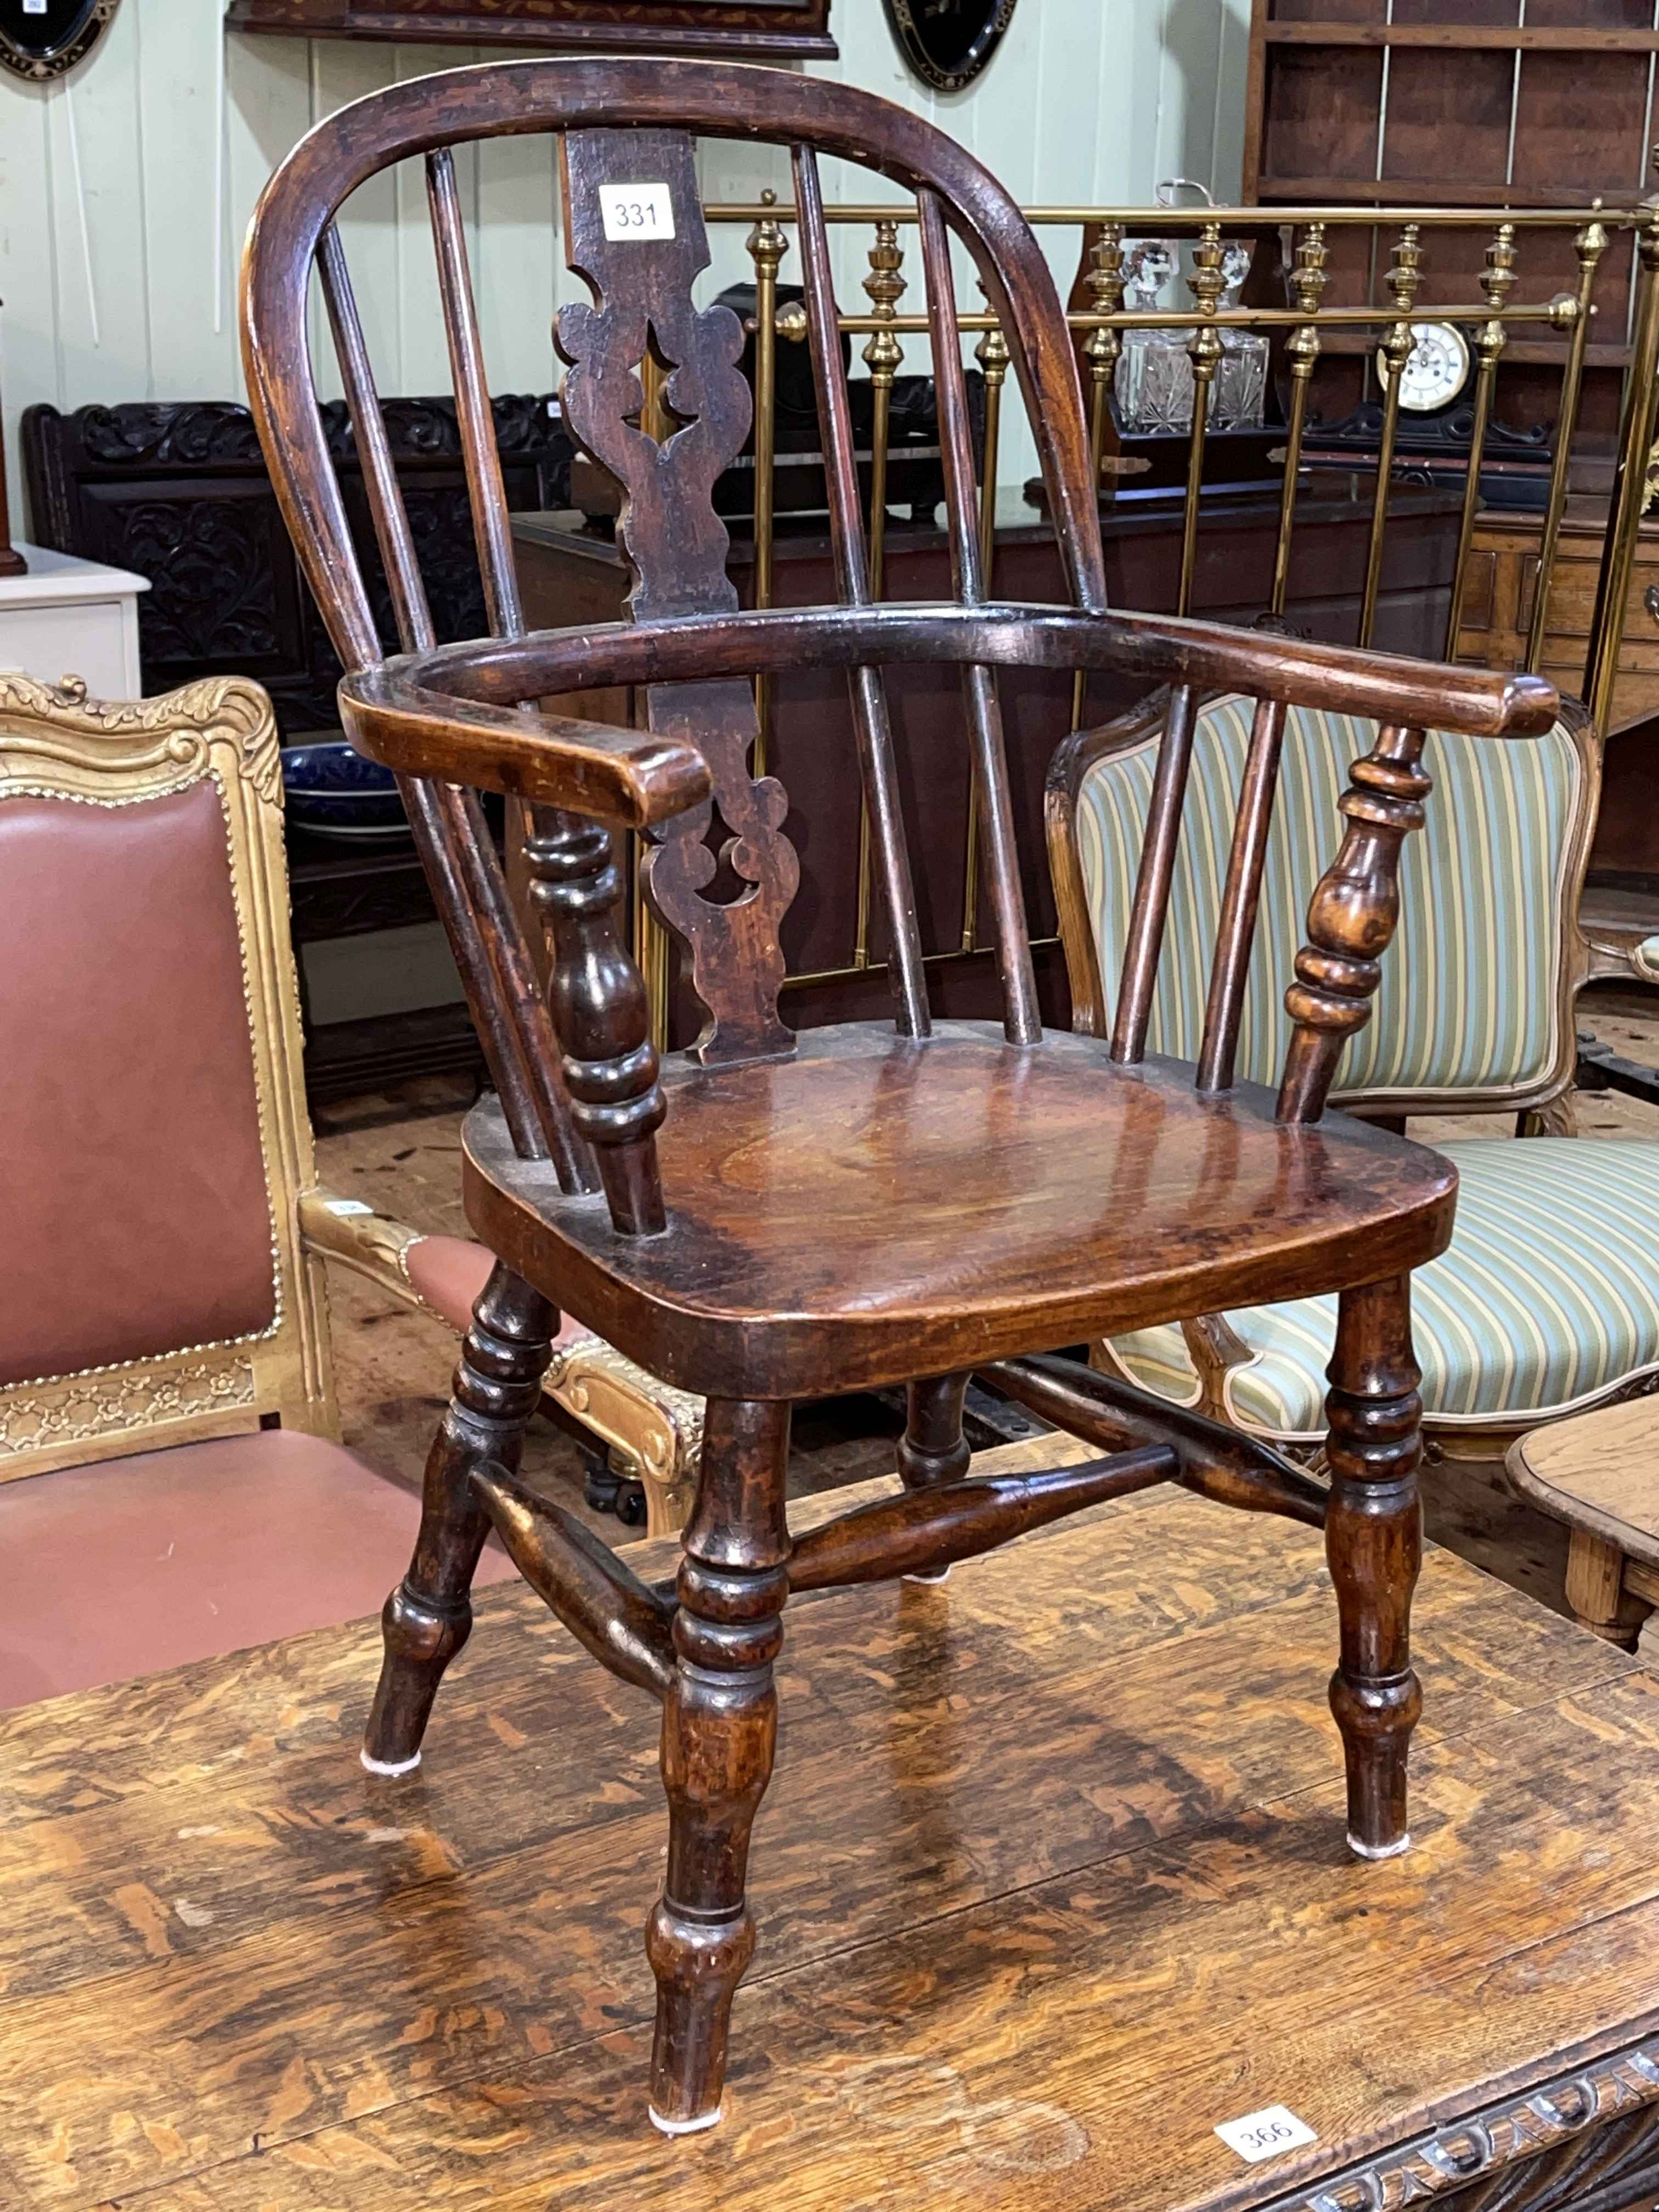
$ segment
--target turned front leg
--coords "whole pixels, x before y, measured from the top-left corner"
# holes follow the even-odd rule
[[[673,1634],[678,1663],[664,1706],[660,1765],[672,1819],[665,1889],[647,1924],[647,1950],[659,1987],[649,2107],[653,2123],[671,2135],[711,2127],[719,2118],[732,2000],[756,1945],[744,1891],[750,1827],[773,1769],[777,1720],[773,1663],[781,1648],[789,1543],[783,1511],[790,1408],[781,1404],[712,1400],[708,1405],[698,1500],[686,1530]]]
[[[421,1742],[441,1676],[471,1632],[470,1588],[490,1523],[470,1485],[473,1471],[489,1462],[516,1468],[526,1426],[538,1403],[557,1317],[549,1301],[499,1261],[477,1300],[456,1371],[451,1400],[430,1449],[425,1473],[421,1525],[410,1571],[387,1600],[382,1616],[385,1656],[362,1748],[363,1764],[372,1771],[398,1774],[418,1765]]]
[[[1340,1621],[1340,1660],[1329,1689],[1332,1709],[1343,1737],[1347,1775],[1349,1844],[1369,1859],[1392,1856],[1407,1848],[1407,1771],[1409,1740],[1421,1710],[1421,1690],[1410,1662],[1408,1616],[1421,1559],[1421,1516],[1416,1476],[1421,1450],[1419,1373],[1412,1354],[1409,1317],[1409,1278],[1402,1275],[1340,1294],[1336,1348],[1329,1367],[1328,1456],[1332,1481],[1327,1518],[1327,1548]]]

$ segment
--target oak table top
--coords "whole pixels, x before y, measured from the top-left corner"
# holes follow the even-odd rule
[[[1659,1567],[1659,1404],[1650,1396],[1602,1407],[1531,1431],[1511,1452],[1509,1464],[1518,1489],[1545,1510],[1574,1527],[1583,1527],[1650,1566]]]
[[[7,1715],[0,1724],[0,2204],[146,2212],[368,2212],[488,2205],[511,2212],[1363,2212],[1409,2203],[1626,2212],[1659,2192],[1659,1680],[1636,1661],[1439,1550],[1429,1553],[1415,1612],[1425,1709],[1413,1756],[1413,1850],[1369,1867],[1343,1848],[1341,1758],[1325,1701],[1336,1622],[1316,1534],[1161,1489],[1109,1506],[955,1571],[944,1589],[883,1585],[798,1599],[787,1617],[780,1766],[757,1828],[753,1892],[761,1947],[742,1990],[725,2124],[673,2144],[647,2127],[644,2105],[653,1990],[641,1940],[665,1838],[652,1707],[593,1666],[524,1589],[484,1591],[471,1644],[445,1683],[418,1774],[373,1779],[355,1756],[380,1652],[368,1622]],[[1310,2147],[1247,2166],[1214,2126],[1279,2104],[1316,2131]],[[975,1463],[1054,1464],[1048,1437]],[[845,1508],[843,1492],[803,1506],[803,1520]]]

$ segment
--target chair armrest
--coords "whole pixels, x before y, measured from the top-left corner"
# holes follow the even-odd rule
[[[1659,935],[1649,937],[1630,948],[1628,957],[1631,969],[1636,976],[1645,981],[1659,984]]]
[[[405,1224],[381,1215],[364,1201],[345,1197],[321,1185],[299,1194],[298,1214],[302,1249],[308,1254],[334,1260],[405,1304],[427,1313],[436,1311],[422,1297],[409,1277],[405,1258],[410,1247],[420,1240],[422,1233]]]
[[[460,781],[535,803],[561,807],[620,829],[645,829],[671,818],[708,797],[712,787],[708,765],[694,746],[650,733],[514,705],[490,705],[448,696],[416,680],[421,660],[410,658],[349,675],[340,684],[338,696],[343,728],[357,750],[398,774]]]
[[[493,751],[468,732],[519,731],[526,773],[540,747],[535,716],[515,720],[514,702],[592,688],[708,681],[823,667],[926,662],[1115,673],[1223,690],[1397,724],[1488,737],[1541,737],[1552,727],[1560,704],[1555,687],[1534,675],[1457,666],[1171,617],[1012,604],[972,606],[885,603],[874,606],[775,610],[530,633],[512,641],[469,641],[387,662],[383,671],[346,679],[341,702],[396,696],[405,707],[417,702],[428,723],[453,721],[455,749],[446,772],[499,789],[516,789],[493,775]],[[575,723],[581,741],[613,755],[628,732]],[[465,705],[493,709],[483,722],[468,722]]]

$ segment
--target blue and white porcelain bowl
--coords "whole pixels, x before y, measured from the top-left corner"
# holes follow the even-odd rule
[[[343,738],[306,743],[283,747],[282,758],[287,817],[291,823],[311,832],[329,837],[364,838],[409,834],[407,818],[392,772],[361,757]]]

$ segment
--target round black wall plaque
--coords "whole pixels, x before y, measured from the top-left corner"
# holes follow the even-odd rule
[[[1011,21],[1017,0],[884,0],[891,28],[912,67],[925,81],[938,89],[954,92],[969,83],[985,67]]]
[[[39,82],[65,73],[90,50],[114,15],[119,0],[0,0],[0,65],[28,80]]]

